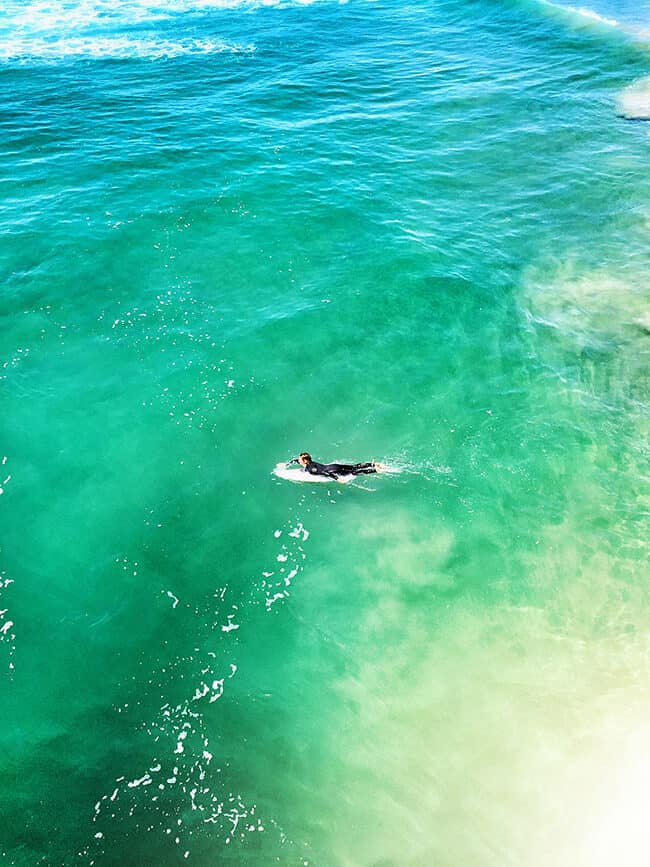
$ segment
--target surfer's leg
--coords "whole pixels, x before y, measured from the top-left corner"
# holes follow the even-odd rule
[[[377,468],[373,462],[365,462],[354,465],[352,469],[352,474],[356,475],[361,474],[371,474],[377,472]]]

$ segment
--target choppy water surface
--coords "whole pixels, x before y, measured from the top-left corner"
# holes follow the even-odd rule
[[[3,670],[0,851],[6,864],[464,865],[468,867],[641,867],[647,863],[648,742],[649,341],[650,127],[618,116],[621,92],[650,74],[648,4],[508,2],[329,3],[53,2],[6,3],[0,18],[0,57],[3,201],[0,205],[2,443],[1,466],[0,664]],[[384,459],[402,472],[348,486],[298,486],[271,477],[273,464],[306,448],[322,459]]]

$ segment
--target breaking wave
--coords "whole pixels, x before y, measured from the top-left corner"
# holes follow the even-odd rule
[[[578,26],[596,28],[603,30],[617,30],[622,33],[644,41],[650,41],[650,7],[643,9],[644,4],[635,4],[631,10],[626,9],[624,4],[611,11],[602,8],[598,9],[586,6],[577,6],[556,2],[552,0],[538,0],[542,5],[555,14],[563,17]]]
[[[650,120],[650,76],[639,79],[634,82],[623,90],[619,95],[618,102],[619,113],[625,118],[633,120]]]
[[[197,20],[213,13],[235,10],[250,11],[264,7],[310,6],[316,0],[130,0],[117,4],[110,0],[80,0],[76,4],[61,0],[37,0],[25,3],[9,0],[0,16],[0,62],[56,61],[73,58],[167,58],[191,54],[252,53],[256,46],[235,43],[217,38],[195,37]]]
[[[142,58],[154,60],[192,54],[251,53],[255,51],[255,46],[231,44],[219,39],[198,39],[174,40],[143,38],[134,38],[127,36],[74,36],[53,41],[42,39],[25,39],[18,38],[0,45],[0,61],[30,62],[36,59],[47,62],[65,59],[84,58],[98,58],[117,59]]]

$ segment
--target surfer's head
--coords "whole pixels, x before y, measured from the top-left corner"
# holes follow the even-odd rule
[[[302,466],[306,466],[313,461],[310,454],[306,452],[302,452],[299,456],[298,461]]]

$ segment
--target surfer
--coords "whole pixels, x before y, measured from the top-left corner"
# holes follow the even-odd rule
[[[289,462],[289,464],[296,463],[300,464],[306,472],[312,475],[320,475],[328,477],[338,481],[344,481],[338,476],[369,474],[376,473],[382,469],[382,465],[376,462],[365,462],[353,464],[329,463],[325,464],[314,461],[309,453],[303,451],[298,457]]]

